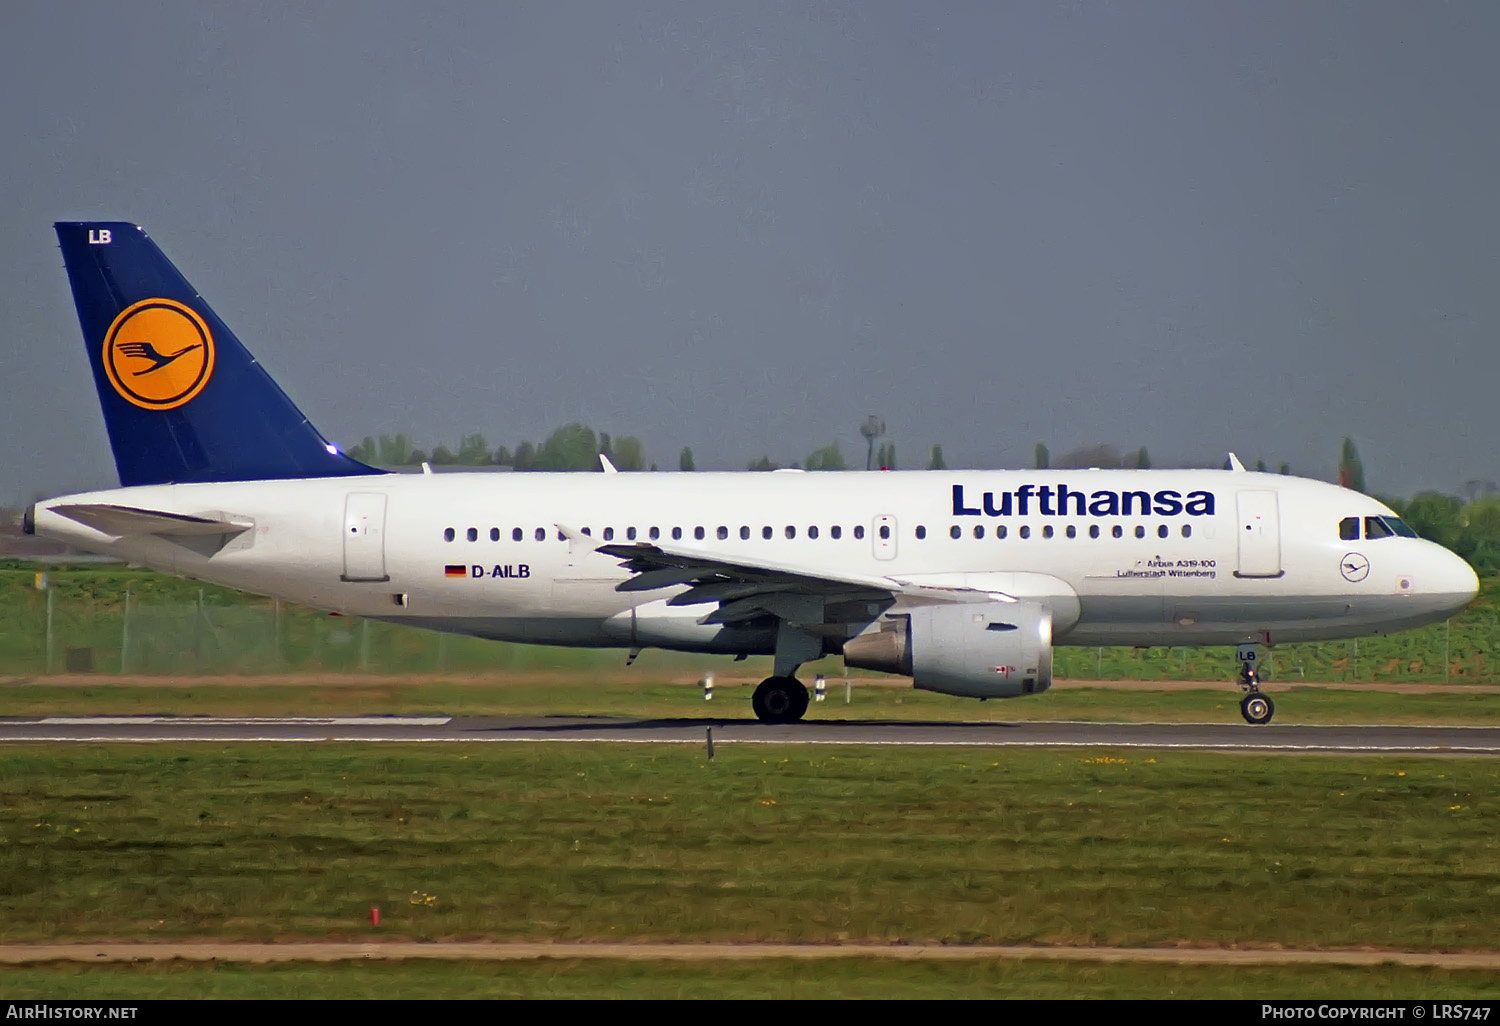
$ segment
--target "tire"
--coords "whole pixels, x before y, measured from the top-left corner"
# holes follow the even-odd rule
[[[1254,692],[1245,696],[1240,703],[1242,714],[1247,723],[1254,725],[1262,725],[1270,722],[1274,714],[1274,704],[1269,697],[1258,692]]]
[[[810,705],[810,696],[806,686],[794,680],[792,682],[795,686],[793,690],[796,699],[795,714],[792,719],[793,722],[802,721]]]
[[[792,677],[771,677],[764,680],[757,687],[752,697],[752,707],[760,722],[778,724],[795,722],[801,718],[808,706],[807,689]]]

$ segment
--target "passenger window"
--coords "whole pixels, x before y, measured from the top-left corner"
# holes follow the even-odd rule
[[[1098,524],[1091,524],[1089,528],[1089,537],[1092,539],[1096,539],[1100,537],[1100,529]]]
[[[671,531],[672,540],[681,540],[682,536],[682,528],[674,526]]]
[[[1358,540],[1360,536],[1360,531],[1359,518],[1355,517],[1345,517],[1339,523],[1339,538],[1342,540]]]
[[[1028,525],[1022,525],[1019,530],[1019,538],[1026,539],[1030,537],[1030,529]]]
[[[634,541],[637,537],[637,530],[634,526],[627,528],[626,534],[627,540]]]
[[[534,536],[536,541],[540,542],[546,540],[546,533],[545,528],[538,527],[535,530]]]
[[[559,543],[567,540],[563,532],[559,529],[556,535],[556,539]],[[542,541],[545,537],[545,529],[543,529],[541,534],[538,539]]]
[[[1117,524],[1112,527],[1112,536],[1117,539],[1123,537],[1123,531],[1121,526]]]
[[[469,542],[475,542],[478,538],[478,532],[477,528],[472,527],[466,530],[466,537]]]
[[[1191,525],[1183,525],[1181,532],[1182,537],[1187,538],[1191,536]]]
[[[880,538],[883,540],[888,540],[891,534],[889,525],[881,525],[879,531]]]
[[[512,541],[519,542],[523,540],[524,534],[522,528],[517,527],[512,530]]]
[[[445,541],[450,542],[454,541],[455,537],[455,530],[451,527],[444,530],[444,537]]]
[[[750,537],[750,530],[748,526],[742,526],[740,529],[740,536],[741,540],[748,540]]]
[[[716,533],[718,540],[727,540],[728,536],[728,529],[726,526],[720,525],[717,529]]]
[[[591,536],[591,527],[583,527],[581,530],[585,536]]]
[[[784,534],[787,539],[794,539],[796,536],[796,530],[794,526],[788,525],[784,529]]]
[[[838,525],[833,525],[830,529],[830,534],[833,539],[837,540],[841,538],[841,527]]]
[[[807,530],[808,537],[811,539],[816,540],[820,534],[817,526],[810,526]]]
[[[705,536],[705,529],[701,526],[696,526],[694,529],[694,536],[695,540],[704,540]]]
[[[1043,538],[1049,539],[1053,537],[1054,531],[1052,525],[1048,524],[1043,526]]]
[[[961,528],[957,525],[953,525],[950,529],[950,537],[954,539],[960,538],[962,533]]]
[[[1169,531],[1168,526],[1164,525],[1159,525],[1157,533],[1159,538],[1164,539],[1168,537]]]
[[[1393,536],[1394,532],[1386,525],[1380,517],[1368,516],[1365,519],[1365,538],[1370,540]]]
[[[659,539],[660,535],[659,527],[653,526],[649,528],[648,535],[650,539],[654,541]]]
[[[854,537],[859,540],[865,539],[865,530],[863,525],[856,525],[854,529]]]
[[[1135,537],[1140,539],[1145,537],[1145,529],[1143,525],[1137,525],[1135,528]]]
[[[918,525],[915,529],[915,538],[919,540],[925,539],[926,535],[926,529],[924,525]]]
[[[612,527],[607,527],[603,529],[603,539],[606,541],[612,541],[614,537],[614,531]]]
[[[493,543],[499,541],[500,537],[500,531],[498,527],[490,529],[490,539]]]
[[[1070,539],[1076,538],[1076,526],[1071,524],[1066,527],[1066,537]]]
[[[773,535],[773,529],[769,525],[762,527],[762,538],[769,541]]]
[[[973,529],[973,537],[976,539],[983,539],[985,532],[984,526],[980,525],[976,525]]]
[[[1004,524],[996,526],[996,538],[1002,540],[1006,539],[1007,533],[1007,528]]]

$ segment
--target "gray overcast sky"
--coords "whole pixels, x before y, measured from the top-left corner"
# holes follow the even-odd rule
[[[51,221],[102,217],[140,222],[327,436],[347,446],[369,433],[403,430],[427,446],[476,430],[510,446],[574,419],[644,440],[648,458],[672,469],[686,443],[702,467],[738,468],[763,453],[788,463],[833,440],[861,462],[863,417],[882,414],[903,466],[923,466],[935,441],[953,466],[1030,466],[1033,446],[1147,445],[1156,464],[1217,462],[1226,450],[1330,477],[1344,435],[1356,438],[1372,489],[1398,495],[1500,477],[1495,442],[1500,283],[1500,3],[573,3],[9,3],[0,10],[0,304],[7,339],[0,413],[0,502],[116,482]]]

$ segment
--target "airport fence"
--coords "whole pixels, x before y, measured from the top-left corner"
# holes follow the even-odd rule
[[[271,599],[247,599],[231,604],[215,603],[206,590],[192,601],[143,601],[126,592],[120,601],[66,595],[50,590],[0,609],[0,674],[15,676],[88,673],[106,675],[180,675],[314,673],[430,674],[541,670],[589,669],[606,663],[623,665],[624,653],[509,645],[322,612]]]

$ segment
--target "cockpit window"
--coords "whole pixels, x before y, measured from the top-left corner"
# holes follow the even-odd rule
[[[1339,538],[1342,540],[1358,540],[1360,536],[1360,525],[1358,517],[1345,517],[1339,523]]]
[[[1365,536],[1367,540],[1372,540],[1392,536],[1396,533],[1385,524],[1381,517],[1373,516],[1366,516],[1365,521]]]
[[[1404,537],[1419,537],[1415,531],[1407,525],[1399,518],[1391,516],[1386,516],[1381,519],[1388,526],[1398,535]]]

